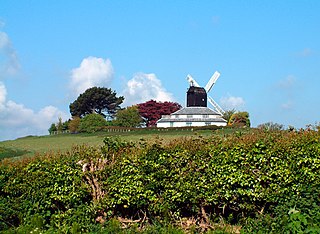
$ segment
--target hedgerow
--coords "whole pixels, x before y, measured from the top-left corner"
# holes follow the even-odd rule
[[[80,146],[65,154],[48,154],[24,161],[16,161],[4,160],[0,167],[0,230],[32,230],[36,228],[49,233],[58,230],[68,233],[85,232],[109,233],[112,228],[120,231],[124,227],[137,232],[153,230],[151,224],[155,229],[157,224],[174,226],[177,234],[183,229],[193,232],[212,232],[216,230],[231,232],[236,230],[228,227],[241,227],[242,233],[278,233],[287,230],[296,233],[301,232],[320,233],[320,178],[319,174],[320,164],[320,134],[315,131],[288,132],[284,131],[249,131],[245,134],[235,133],[234,135],[190,138],[184,138],[164,144],[160,139],[155,143],[149,144],[144,141],[135,144],[122,141],[116,138],[105,138],[103,148],[97,148]],[[117,220],[117,225],[111,220]]]

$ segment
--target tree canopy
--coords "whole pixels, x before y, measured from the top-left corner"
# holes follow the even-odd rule
[[[124,127],[138,127],[142,125],[143,120],[140,115],[137,106],[133,106],[120,110],[116,113],[116,118],[113,122],[114,125]]]
[[[236,112],[231,116],[229,120],[228,125],[235,126],[245,126],[250,127],[250,123],[249,114],[248,112]]]
[[[156,126],[156,122],[161,118],[161,115],[168,115],[178,110],[182,107],[179,103],[165,101],[167,102],[158,102],[154,100],[151,100],[144,103],[137,104],[140,115],[145,119],[147,127]]]
[[[81,118],[89,114],[96,113],[101,115],[104,117],[114,118],[113,117],[116,111],[120,109],[120,104],[123,102],[124,98],[123,96],[117,97],[115,92],[108,88],[100,87],[93,87],[88,89],[83,93],[79,95],[79,96],[74,102],[69,105],[70,112],[72,116],[78,116]]]
[[[261,124],[257,126],[257,128],[269,131],[269,130],[271,131],[282,130],[284,129],[284,125],[282,124],[271,122],[268,122]]]
[[[228,122],[226,123],[228,123],[232,116],[232,115],[236,113],[236,110],[234,109],[229,110],[225,111],[222,117]]]
[[[100,130],[107,125],[107,122],[105,118],[101,115],[94,113],[93,114],[89,114],[80,120],[79,127],[79,131],[82,132],[87,132],[92,133]]]

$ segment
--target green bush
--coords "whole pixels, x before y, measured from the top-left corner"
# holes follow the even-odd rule
[[[88,114],[80,120],[79,128],[79,132],[85,132],[92,133],[100,130],[107,125],[107,121],[106,120],[102,115],[96,114]]]
[[[107,233],[117,230],[121,233],[136,233],[143,229],[146,233],[158,232],[168,233],[171,226],[174,233],[182,232],[179,222],[184,219],[195,219],[194,233],[212,229],[211,233],[215,232],[213,222],[223,222],[227,224],[242,226],[242,233],[300,233],[304,232],[319,233],[320,213],[320,142],[320,133],[313,131],[290,132],[282,131],[249,131],[243,134],[235,133],[233,135],[191,138],[184,138],[167,143],[159,141],[149,144],[142,142],[134,144],[122,141],[118,138],[105,138],[103,148],[97,148],[80,146],[65,154],[39,156],[25,161],[5,161],[0,164],[0,228],[4,230],[38,230],[54,233],[57,229],[64,233],[88,232]],[[115,220],[119,217],[123,219],[137,221],[125,232]],[[223,233],[224,228],[218,227],[217,232]],[[203,229],[203,224],[211,228]]]

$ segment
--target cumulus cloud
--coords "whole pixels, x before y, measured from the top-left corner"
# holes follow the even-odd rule
[[[224,97],[223,96],[220,100],[220,102],[222,106],[225,110],[230,110],[234,109],[236,110],[240,110],[245,106],[245,102],[243,98],[241,97],[237,97],[229,95],[230,96]]]
[[[70,116],[52,106],[46,106],[37,112],[31,109],[26,107],[22,104],[17,103],[12,100],[7,100],[7,96],[8,92],[4,83],[0,81],[0,140],[6,140],[29,135],[41,135],[48,134],[48,129],[52,123],[57,122],[59,117],[65,120]],[[15,74],[20,68],[17,55],[7,34],[0,31],[0,78]],[[1,27],[1,20],[0,25]]]
[[[94,57],[90,57],[84,58],[81,63],[79,67],[72,70],[71,73],[70,87],[72,91],[74,96],[77,96],[82,93],[87,89],[96,86],[108,86],[113,78],[113,68],[110,60],[101,58]]]
[[[10,100],[6,101],[6,95],[7,93],[6,88],[3,83],[0,83],[0,127],[1,131],[0,140],[4,140],[11,139],[28,135],[41,135],[48,134],[48,129],[52,123],[57,122],[60,116],[64,120],[68,118],[68,115],[57,108],[52,106],[47,106],[43,108],[37,112],[22,105]]]
[[[1,107],[4,105],[7,93],[5,86],[1,81],[0,83],[0,109],[1,111]]]
[[[173,101],[174,99],[172,94],[166,91],[161,82],[156,76],[155,74],[136,73],[132,79],[127,82],[124,89],[122,94],[125,98],[124,105],[128,106],[131,105],[148,101],[152,99],[158,101]]]
[[[0,31],[0,59],[1,63],[0,68],[0,72],[5,75],[12,75],[16,73],[20,68],[20,64],[15,50],[13,47],[8,35],[4,32]]]

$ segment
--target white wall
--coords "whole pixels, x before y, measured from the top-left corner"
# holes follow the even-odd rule
[[[169,122],[161,122],[157,124],[157,128],[158,127],[162,128],[161,127],[165,128],[172,127],[185,127],[187,126],[186,122],[173,122],[173,126],[169,124],[171,123]],[[222,126],[226,126],[226,123],[224,122],[211,122],[211,125]],[[192,122],[192,125],[190,126],[205,126],[205,122]]]

